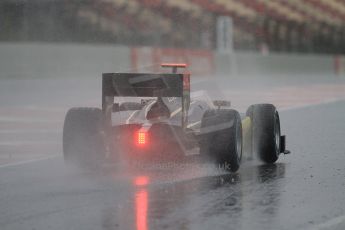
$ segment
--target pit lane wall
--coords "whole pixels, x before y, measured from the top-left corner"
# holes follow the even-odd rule
[[[269,75],[312,75],[316,74],[323,75],[342,74],[345,64],[344,59],[340,56],[322,55],[300,54],[265,54],[246,52],[240,52],[232,55],[226,54],[220,54],[216,55],[215,63],[217,63],[217,68],[218,73],[223,73],[227,70],[236,69],[232,72],[245,75],[253,75],[257,74],[262,75],[268,74]]]
[[[190,64],[190,71],[195,75],[205,76],[220,75],[251,75],[261,74],[278,75],[321,74],[325,75],[336,74],[343,75],[345,70],[345,60],[342,56],[295,54],[263,54],[252,52],[237,52],[233,54],[215,52],[204,50],[196,50],[142,47],[134,47],[130,48],[122,46],[102,45],[58,44],[44,44],[0,43],[0,78],[37,77],[92,77],[99,76],[103,72],[130,72],[137,71],[141,72],[150,71],[159,71],[159,63],[166,62],[185,62]]]

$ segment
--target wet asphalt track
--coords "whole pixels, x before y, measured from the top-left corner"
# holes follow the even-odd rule
[[[1,106],[0,155],[2,162],[0,169],[0,229],[93,229],[136,229],[140,230],[157,229],[345,229],[345,100],[335,102],[292,109],[282,110],[280,114],[282,130],[288,137],[288,148],[292,151],[291,155],[281,156],[277,164],[269,166],[262,165],[256,161],[245,162],[237,174],[228,174],[207,164],[193,160],[180,164],[168,164],[134,170],[119,166],[109,166],[98,172],[83,172],[64,166],[60,145],[61,119],[67,107],[79,104],[98,104],[99,92],[90,84],[84,82],[83,88],[91,87],[86,97],[70,90],[75,86],[72,79],[68,87],[64,87],[65,82],[45,80],[54,90],[39,86],[43,81],[29,82],[6,80],[0,86]],[[16,119],[22,107],[28,115]],[[23,139],[36,143],[36,145],[23,146]],[[6,160],[8,156],[9,152],[13,152],[12,160]],[[43,116],[47,117],[46,122],[38,122]],[[27,153],[31,158],[22,157]],[[50,110],[43,108],[55,108]]]

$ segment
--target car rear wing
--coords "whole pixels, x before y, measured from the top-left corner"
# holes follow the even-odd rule
[[[109,120],[114,102],[114,97],[181,97],[182,101],[182,111],[183,115],[182,122],[183,127],[186,123],[187,113],[190,103],[190,74],[166,73],[162,74],[142,73],[104,73],[102,77],[102,108],[105,116],[105,120]]]
[[[182,97],[183,93],[183,74],[154,74],[132,73],[107,73],[103,75],[102,90],[104,96],[123,97],[155,97],[159,96],[166,97]]]

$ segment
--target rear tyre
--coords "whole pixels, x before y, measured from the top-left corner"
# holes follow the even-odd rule
[[[252,124],[250,142],[252,151],[257,154],[260,160],[266,163],[273,163],[277,161],[280,154],[281,147],[280,146],[280,139],[281,135],[279,114],[274,105],[270,104],[256,104],[250,106],[245,114],[251,119]]]
[[[224,168],[229,171],[236,172],[239,168],[242,156],[242,127],[240,115],[236,110],[228,109],[223,109],[221,110],[210,110],[206,111],[202,119],[201,127],[202,139],[200,149],[202,155],[207,156],[214,159],[218,163],[220,167]]]
[[[105,154],[105,147],[103,135],[102,110],[95,108],[72,108],[66,113],[63,130],[63,149],[64,159],[66,163],[70,163],[78,165],[84,168],[98,168],[104,160]]]

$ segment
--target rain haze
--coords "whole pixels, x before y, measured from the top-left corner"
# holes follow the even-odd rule
[[[345,115],[345,0],[165,0],[0,0],[0,230],[89,229],[120,230],[181,229],[316,229],[345,229]]]

